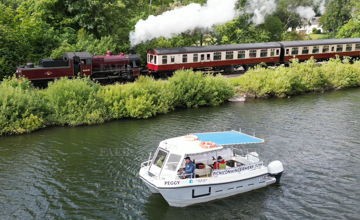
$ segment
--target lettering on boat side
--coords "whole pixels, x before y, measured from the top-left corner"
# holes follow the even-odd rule
[[[211,173],[215,176],[221,175],[225,175],[235,173],[239,173],[243,171],[249,170],[253,170],[259,168],[263,165],[263,162],[259,162],[261,163],[258,163],[246,166],[242,166],[240,167],[234,168],[223,170],[216,170]]]
[[[179,185],[180,183],[180,181],[166,181],[165,180],[164,185]]]

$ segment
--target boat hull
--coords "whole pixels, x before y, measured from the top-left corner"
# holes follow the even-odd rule
[[[202,203],[231,196],[242,193],[261,188],[265,187],[276,182],[276,179],[267,175],[262,175],[264,176],[260,176],[244,180],[237,181],[226,183],[216,184],[212,184],[200,186],[194,186],[174,188],[162,188],[158,190],[164,198],[169,204],[170,206],[179,207],[183,207],[195,204]]]

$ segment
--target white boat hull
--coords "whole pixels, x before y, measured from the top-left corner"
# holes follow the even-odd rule
[[[166,201],[168,202],[170,206],[179,207],[183,207],[195,204],[202,203],[231,196],[260,188],[265,187],[276,182],[276,178],[266,176],[262,176],[249,179],[232,182],[228,183],[216,184],[212,184],[201,186],[186,187],[166,189],[159,189],[159,191]]]

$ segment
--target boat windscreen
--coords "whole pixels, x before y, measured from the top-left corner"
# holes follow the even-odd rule
[[[160,149],[157,154],[154,161],[154,164],[159,167],[162,168],[164,164],[165,158],[166,160],[167,152],[164,151]]]
[[[262,143],[265,141],[264,140],[241,132],[235,131],[225,131],[223,132],[219,132],[201,133],[197,133],[192,135],[196,136],[200,141],[205,142],[211,142],[215,143],[219,145],[234,145],[247,144],[258,143]]]
[[[174,154],[170,154],[169,158],[166,163],[165,168],[166,169],[171,171],[175,171],[180,161],[181,157],[181,155]]]

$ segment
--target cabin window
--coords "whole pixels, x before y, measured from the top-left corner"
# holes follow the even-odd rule
[[[355,46],[355,50],[358,51],[360,50],[360,44],[356,44]]]
[[[183,63],[187,63],[187,55],[183,55],[182,60]]]
[[[249,55],[249,57],[255,58],[257,55],[257,50],[250,50]]]
[[[286,55],[289,55],[290,53],[290,49],[286,49]]]
[[[234,58],[233,53],[233,51],[227,51],[226,54],[226,60],[230,60]]]
[[[149,63],[153,63],[153,59],[154,57],[155,56],[151,55],[149,57]]]
[[[157,154],[154,161],[154,165],[155,165],[161,168],[163,167],[165,159],[166,159],[167,154],[168,153],[162,150],[159,150],[157,153]]]
[[[321,52],[325,53],[329,52],[329,46],[323,46],[323,51]]]
[[[214,55],[214,60],[221,60],[221,52],[215,52]]]
[[[319,53],[319,46],[314,46],[313,49],[312,53],[315,54]]]
[[[165,168],[166,169],[172,171],[176,171],[176,169],[181,159],[181,156],[176,154],[170,154],[169,158],[166,163]]]
[[[157,64],[157,56],[154,56],[154,64]]]
[[[194,54],[193,57],[193,62],[198,62],[198,54]]]
[[[267,53],[268,53],[267,49],[264,49],[260,51],[260,57],[267,57],[268,56]]]
[[[337,45],[337,47],[336,51],[338,52],[342,52],[343,50],[343,45]]]
[[[175,61],[175,56],[171,56],[170,59],[171,59],[171,63],[174,63]]]
[[[167,56],[162,56],[162,64],[167,64]]]
[[[276,55],[279,55],[280,54],[280,50],[278,48],[276,51]]]
[[[210,60],[211,56],[211,54],[207,54],[207,60]]]
[[[275,55],[275,49],[271,49],[270,52],[270,57],[274,57]]]
[[[205,55],[203,54],[201,54],[201,61],[205,60]]]
[[[308,47],[303,47],[302,52],[302,54],[308,54],[309,52],[309,51]]]
[[[346,47],[346,51],[352,51],[352,44],[347,44]]]
[[[298,53],[299,49],[297,48],[292,48],[292,55],[298,55]]]
[[[242,51],[238,51],[238,59],[244,59],[245,57],[245,52],[243,49]]]

